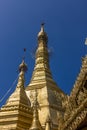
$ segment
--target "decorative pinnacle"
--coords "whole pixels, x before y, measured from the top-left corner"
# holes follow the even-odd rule
[[[25,60],[25,56],[26,48],[24,48],[24,54],[22,62],[19,66],[19,72],[23,71],[26,72],[28,70],[27,65],[24,61]]]
[[[40,24],[43,26],[46,24],[43,22]]]
[[[28,130],[42,130],[39,120],[38,113],[38,108],[37,110],[38,106],[37,95],[37,90],[35,88],[35,97],[33,105],[33,121],[30,129]]]
[[[19,72],[21,72],[22,71],[27,72],[28,69],[26,63],[25,64],[24,59],[21,64],[19,66]]]
[[[33,109],[37,109],[38,107],[37,94],[37,90],[35,88],[35,95],[34,99],[35,97],[33,105]]]
[[[44,27],[45,23],[42,23],[41,25],[41,29],[39,33],[38,34],[38,40],[44,40],[47,44],[48,38],[48,37],[45,31],[44,32]]]

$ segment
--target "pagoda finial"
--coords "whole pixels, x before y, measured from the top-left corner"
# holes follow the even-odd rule
[[[25,77],[25,73],[27,70],[27,66],[24,61],[24,59],[21,64],[19,66],[19,73],[20,71],[18,79],[17,87],[24,87]]]
[[[39,41],[42,40],[46,42],[47,44],[48,38],[48,37],[45,31],[44,32],[44,27],[45,23],[42,23],[41,25],[41,29],[39,33],[38,34],[38,39]]]
[[[42,21],[41,26],[44,26],[46,24],[43,22]]]
[[[19,69],[18,69],[20,73],[19,74],[17,86],[19,88],[20,87],[24,87],[25,77],[25,72],[28,70],[27,65],[24,60],[25,58],[25,56],[23,56],[23,58],[22,62],[19,66]],[[26,51],[24,47],[24,53]]]
[[[27,66],[25,62],[24,63],[24,59],[23,59],[21,64],[19,66],[19,72],[23,71],[26,72],[27,70]]]
[[[41,23],[41,31],[44,32],[44,27],[45,23],[43,23],[45,22]]]

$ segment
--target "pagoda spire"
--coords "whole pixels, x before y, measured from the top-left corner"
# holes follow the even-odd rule
[[[44,27],[45,23],[42,23],[41,26],[41,31],[44,32]]]
[[[19,66],[19,73],[20,71],[18,79],[17,88],[22,87],[24,87],[25,77],[24,78],[25,73],[27,70],[27,66],[24,61],[24,59],[23,59],[21,64]]]
[[[19,75],[17,85],[14,91],[9,97],[7,100],[5,105],[1,108],[0,113],[0,130],[5,130],[3,129],[9,130],[13,129],[15,130],[19,130],[24,129],[22,130],[29,129],[32,122],[32,117],[33,113],[32,113],[30,100],[29,100],[27,95],[25,91],[24,84],[25,79],[24,75],[25,77],[25,73],[27,70],[27,66],[24,61],[24,59],[23,59],[21,64],[19,66]],[[27,125],[24,125],[25,124]]]
[[[37,90],[35,90],[35,98],[33,104],[33,119],[32,124],[29,130],[42,130],[39,120],[38,115],[38,107],[37,94]]]
[[[48,38],[46,32],[44,31],[44,24],[41,24],[41,29],[40,32],[38,33],[38,47],[36,52],[36,68],[39,68],[40,69],[40,68],[49,69],[49,54],[48,54],[48,47],[47,47]],[[37,65],[40,65],[40,66]],[[40,67],[41,66],[41,67]]]
[[[38,43],[40,43],[40,41],[44,41],[46,44],[48,41],[48,37],[45,31],[44,32],[44,27],[45,23],[42,23],[41,25],[41,29],[39,33],[38,34]]]
[[[62,91],[57,85],[53,79],[50,68],[49,61],[48,44],[47,46],[48,42],[48,38],[47,33],[46,33],[44,28],[44,24],[41,24],[41,28],[37,38],[38,38],[38,42],[37,47],[35,58],[35,64],[34,69],[31,80],[29,84],[26,88],[26,91],[30,98],[31,104],[33,101],[33,93],[37,88],[38,96],[38,102],[41,109],[39,110],[38,111],[39,118],[41,125],[43,125],[44,126],[46,122],[47,116],[50,115],[50,119],[54,118],[54,117],[56,118],[51,121],[55,124],[59,123],[57,121],[57,119],[58,117],[56,113],[61,110],[61,111],[63,110],[62,107],[62,102],[61,100],[63,96],[64,98],[64,93]],[[49,129],[50,129],[49,123],[47,123],[46,130]],[[37,111],[37,109],[34,110]],[[52,114],[53,113],[55,114]]]
[[[33,86],[31,85],[35,82],[36,84],[36,82],[40,84],[40,80],[42,85],[42,82],[45,82],[46,84],[48,78],[51,82],[52,79],[53,81],[51,71],[50,72],[49,60],[49,56],[47,44],[48,40],[47,32],[46,34],[44,27],[44,24],[41,24],[41,28],[39,33],[38,34],[37,39],[38,37],[38,43],[36,52],[35,57],[35,65],[31,80],[28,86]],[[30,89],[30,87],[27,87],[26,90]],[[36,78],[39,77],[38,79]],[[35,88],[37,88],[36,86]]]

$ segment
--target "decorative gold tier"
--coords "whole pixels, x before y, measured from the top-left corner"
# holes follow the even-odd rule
[[[63,107],[62,106],[62,98],[63,100],[66,96],[62,91],[57,85],[53,79],[52,76],[50,69],[49,62],[49,56],[47,44],[48,40],[48,37],[45,31],[44,32],[44,27],[42,24],[41,28],[41,30],[38,34],[38,45],[37,47],[35,61],[35,65],[31,80],[29,84],[26,89],[26,92],[29,97],[31,101],[31,103],[33,102],[34,92],[37,88],[37,92],[38,96],[37,97],[40,108],[39,110],[38,108],[39,115],[39,119],[42,126],[44,126],[49,115],[50,119],[52,119],[53,127],[55,126],[57,127],[52,129],[57,129],[58,125],[58,118],[59,113],[63,113],[64,111]]]
[[[20,64],[19,69],[20,72],[19,76],[17,86],[14,92],[13,93],[6,102],[6,104],[1,108],[0,113],[0,130],[20,130],[29,129],[30,126],[32,121],[32,114],[33,114],[31,109],[31,105],[29,100],[26,94],[24,87],[24,75],[26,68],[26,63],[25,65],[24,61]]]

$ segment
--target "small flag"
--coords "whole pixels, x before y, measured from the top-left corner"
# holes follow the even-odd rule
[[[86,37],[85,44],[86,46],[87,44],[87,39]]]

